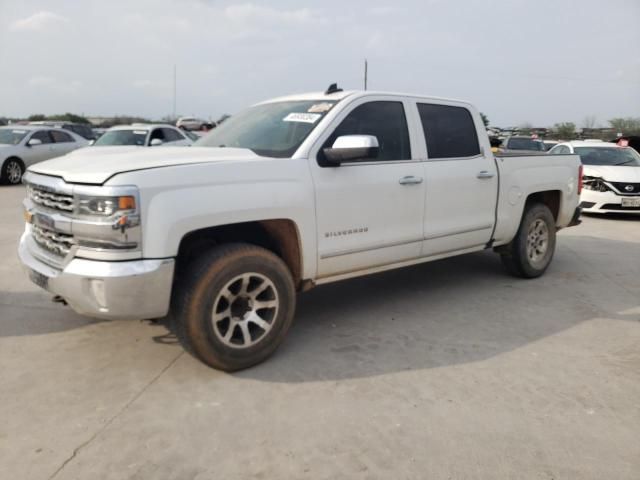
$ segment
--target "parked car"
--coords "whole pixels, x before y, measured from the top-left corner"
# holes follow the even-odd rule
[[[0,183],[19,184],[26,169],[30,166],[42,161],[63,155],[89,144],[87,140],[80,136],[64,129],[30,125],[0,127]]]
[[[550,150],[555,146],[560,143],[560,142],[552,140],[544,140],[542,141],[546,152]]]
[[[215,122],[209,121],[204,120],[193,117],[180,117],[176,123],[176,127],[177,127],[183,130],[209,130],[216,127]]]
[[[102,136],[107,130],[107,128],[103,128],[99,127],[100,128],[93,128],[94,136],[94,140],[96,140]]]
[[[94,132],[92,126],[88,124],[84,124],[69,122],[47,121],[34,121],[29,123],[29,125],[47,126],[51,127],[62,128],[66,130],[71,131],[84,138],[88,140],[94,140],[96,137]]]
[[[189,148],[138,150],[86,160],[81,154],[35,165],[27,173],[26,225],[18,253],[32,281],[65,301],[80,314],[106,318],[157,318],[173,312],[177,334],[187,349],[208,365],[230,371],[249,367],[269,357],[283,340],[293,320],[297,293],[317,285],[493,247],[511,274],[528,278],[541,276],[552,261],[558,229],[579,223],[580,163],[579,156],[529,156],[494,158],[479,110],[465,102],[378,92],[344,92],[333,85],[326,92],[290,96],[264,102],[234,116]],[[55,204],[43,206],[42,194],[55,194]]]
[[[504,139],[501,145],[498,149],[498,153],[512,153],[517,154],[538,153],[542,153],[546,151],[544,144],[540,139],[529,136],[509,136]]]
[[[618,146],[608,142],[588,141],[573,141],[559,144],[551,150],[549,154],[578,154],[584,166],[584,188],[581,195],[581,206],[584,212],[599,213],[618,213],[623,212],[640,214],[640,155],[634,148]]]
[[[126,146],[151,147],[163,145],[168,146],[187,146],[193,143],[191,136],[177,128],[170,125],[160,124],[132,124],[134,125],[117,126],[110,128],[104,133],[93,143],[93,147],[101,147]]]

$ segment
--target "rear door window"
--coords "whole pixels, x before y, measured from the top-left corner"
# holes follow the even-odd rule
[[[475,156],[480,154],[480,148],[474,120],[468,109],[462,107],[443,105],[418,103],[418,109],[427,146],[428,156],[431,159],[462,158]]]
[[[74,142],[73,138],[67,133],[62,131],[56,130],[52,130],[51,135],[55,143],[63,143]]]

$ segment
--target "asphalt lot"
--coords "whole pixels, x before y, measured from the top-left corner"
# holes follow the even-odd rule
[[[321,287],[299,297],[298,317],[287,341],[271,360],[250,370],[230,375],[211,370],[184,353],[164,325],[138,321],[102,322],[78,316],[69,309],[52,303],[49,295],[32,285],[20,269],[15,250],[22,227],[22,187],[0,187],[0,477],[8,479],[243,479],[248,478],[517,479],[639,479],[640,470],[640,219],[586,217],[583,224],[560,233],[556,257],[546,276],[530,282],[506,276],[496,255],[485,252]]]

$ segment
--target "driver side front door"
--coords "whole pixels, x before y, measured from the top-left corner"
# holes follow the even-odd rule
[[[312,164],[312,175],[315,188],[318,247],[318,277],[322,278],[395,263],[420,257],[423,233],[425,185],[423,163],[412,155],[412,143],[406,115],[407,105],[395,97],[391,100],[383,97],[371,102],[370,97],[355,102],[351,109],[344,112],[336,119],[336,127],[323,142],[316,159]],[[371,135],[376,137],[380,147],[377,157],[342,164],[338,166],[327,166],[322,159],[322,149],[332,146],[336,139],[344,135]]]

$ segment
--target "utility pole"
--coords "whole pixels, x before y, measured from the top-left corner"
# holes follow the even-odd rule
[[[367,88],[368,72],[368,63],[366,58],[365,57],[364,66],[364,89],[366,92]]]
[[[173,115],[172,117],[175,121],[176,117],[176,88],[177,79],[176,66],[174,63],[173,70]]]

